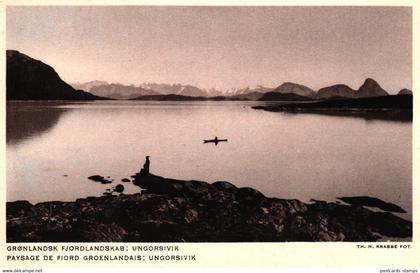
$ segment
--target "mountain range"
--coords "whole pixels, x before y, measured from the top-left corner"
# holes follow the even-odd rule
[[[116,83],[106,84],[94,86],[88,90],[93,94],[99,96],[103,96],[115,99],[131,99],[139,96],[152,95],[159,95],[160,93],[150,89],[146,89],[139,86],[129,85],[124,85]]]
[[[91,81],[83,83],[70,83],[71,86],[76,89],[85,90],[89,92],[91,91],[89,90],[96,86],[104,85],[108,85],[109,84],[107,81],[103,81],[95,80],[93,81]]]
[[[218,93],[212,93],[204,89],[202,89],[192,85],[172,84],[166,84],[148,83],[144,83],[139,85],[141,86],[141,87],[149,90],[153,90],[160,94],[164,95],[175,94],[175,95],[188,96],[205,97],[221,95]]]
[[[118,99],[132,99],[144,96],[159,95],[168,95],[172,94],[181,96],[192,97],[218,97],[222,96],[237,100],[278,100],[282,99],[289,100],[306,100],[338,98],[356,98],[385,96],[390,95],[374,80],[368,77],[359,88],[355,90],[344,84],[337,84],[319,89],[317,92],[306,86],[299,84],[290,82],[286,82],[275,88],[270,88],[259,85],[255,87],[249,87],[238,89],[232,89],[225,91],[221,91],[214,89],[209,90],[190,85],[172,84],[142,83],[138,86],[115,83],[110,84],[103,81],[95,81],[82,84],[71,84],[76,88],[83,88],[95,95]],[[400,94],[412,94],[412,90],[402,89]],[[293,94],[296,96],[290,95],[286,94]],[[268,93],[270,94],[263,96]]]
[[[100,81],[96,80],[84,83],[70,83],[75,88],[85,90],[95,95],[118,99],[131,99],[143,96],[156,95],[169,95],[171,94],[183,96],[202,97],[215,97],[220,96],[233,97],[234,99],[245,100],[256,100],[261,97],[264,93],[272,91],[275,88],[270,88],[259,85],[255,87],[250,87],[221,91],[213,88],[209,89],[203,89],[192,85],[157,83],[142,83],[137,86],[131,85],[126,85],[118,83],[109,83],[105,81]]]
[[[205,90],[192,85],[173,84],[143,83],[137,86],[133,85],[126,85],[118,83],[109,83],[105,81],[92,81],[84,83],[76,83],[70,84],[75,88],[80,88],[98,96],[103,96],[115,99],[132,99],[143,96],[162,95],[168,95],[172,94],[181,96],[204,97],[210,97],[223,95],[223,92],[213,89]]]
[[[270,88],[259,85],[255,87],[249,87],[238,89],[232,89],[224,92],[214,89],[202,89],[193,85],[173,84],[143,83],[137,86],[117,83],[109,83],[105,81],[94,81],[83,83],[77,83],[70,85],[63,81],[52,67],[38,60],[32,58],[15,50],[7,50],[6,90],[8,100],[90,100],[110,98],[115,99],[162,99],[167,95],[175,95],[169,99],[190,99],[189,97],[205,100],[275,100],[296,101],[350,98],[361,98],[385,96],[389,95],[376,81],[370,78],[366,79],[359,89],[355,90],[344,84],[339,84],[322,88],[317,92],[306,86],[290,82],[286,82],[275,88]],[[412,95],[412,90],[403,89],[397,94],[402,95]]]

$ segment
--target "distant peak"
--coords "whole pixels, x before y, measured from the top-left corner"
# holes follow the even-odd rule
[[[371,78],[367,78],[364,82],[363,84],[359,89],[359,90],[364,89],[382,89],[380,85],[375,80]]]
[[[21,53],[17,50],[13,50],[9,49],[5,51],[8,53]]]
[[[291,82],[285,82],[281,85],[299,85],[299,84]]]
[[[292,82],[286,82],[282,83],[279,87],[284,87],[282,88],[288,87],[286,88],[294,87],[305,88],[310,89],[310,88],[304,85]]]
[[[308,87],[304,85],[291,82],[286,82],[282,83],[279,87],[278,85],[277,89],[292,88],[298,88],[311,90],[313,90]]]
[[[16,50],[6,50],[6,56],[9,60],[9,58],[14,59],[21,59],[35,61],[42,62],[31,57]]]
[[[25,55],[16,50],[6,50],[6,55],[10,57],[10,56],[23,55]]]
[[[379,85],[375,80],[371,78],[367,78],[364,82],[363,86],[364,85]]]
[[[358,97],[368,97],[381,96],[385,96],[389,94],[374,80],[370,78],[367,78],[364,82],[362,86],[358,89],[357,94]]]
[[[398,93],[398,95],[411,95],[413,94],[412,90],[405,88],[403,89],[401,89]]]

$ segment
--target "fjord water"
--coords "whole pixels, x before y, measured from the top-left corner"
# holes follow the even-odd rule
[[[240,187],[251,187],[259,190],[269,197],[294,198],[304,201],[312,199],[335,201],[335,197],[367,195],[400,205],[411,214],[412,186],[411,172],[412,168],[412,124],[408,122],[369,120],[361,118],[327,116],[312,114],[297,114],[275,113],[251,109],[252,105],[262,105],[257,102],[152,102],[130,101],[99,101],[78,103],[52,102],[8,102],[7,108],[7,201],[26,200],[33,202],[56,200],[69,201],[88,196],[100,196],[103,192],[139,171],[147,154],[151,157],[151,173],[170,178],[209,181],[229,181]],[[96,174],[115,179],[112,184],[104,185],[91,181],[86,178]],[[203,144],[203,140],[216,137],[229,139],[227,143]],[[123,182],[127,193],[139,192],[139,188]]]

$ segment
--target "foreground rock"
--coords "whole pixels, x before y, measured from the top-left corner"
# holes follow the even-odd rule
[[[206,242],[299,241],[375,241],[382,236],[393,237],[412,237],[412,223],[387,212],[374,212],[359,206],[350,206],[324,202],[317,202],[306,204],[298,200],[288,200],[266,197],[257,190],[250,188],[238,188],[231,183],[219,181],[211,184],[199,181],[188,181],[169,179],[149,174],[138,174],[134,176],[134,184],[144,189],[141,193],[129,195],[90,197],[72,202],[46,202],[33,205],[26,201],[7,202],[7,242],[121,242]]]
[[[94,181],[94,182],[98,182],[102,184],[108,184],[112,183],[112,181],[107,179],[102,176],[98,175],[91,175],[93,176],[89,176],[88,179]]]
[[[336,198],[343,201],[349,204],[361,206],[365,206],[377,208],[384,210],[384,211],[402,213],[406,213],[406,211],[400,207],[396,205],[391,203],[385,202],[377,198],[374,198],[366,196],[359,196],[355,197],[346,197]]]

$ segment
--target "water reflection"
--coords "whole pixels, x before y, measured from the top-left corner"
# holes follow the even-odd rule
[[[17,144],[29,139],[39,136],[49,131],[58,124],[59,119],[67,112],[71,109],[64,108],[57,108],[66,104],[62,103],[56,102],[7,102],[6,119],[6,140],[7,144]]]
[[[231,182],[240,187],[254,187],[269,197],[294,198],[309,202],[310,198],[333,201],[338,196],[372,196],[398,205],[408,211],[407,215],[411,218],[411,162],[412,124],[408,123],[380,121],[368,122],[358,118],[306,114],[296,115],[255,110],[250,108],[257,103],[237,102],[156,102],[118,101],[89,103],[24,103],[8,105],[8,145],[7,154],[7,200],[28,200],[32,202],[51,200],[69,201],[92,195],[102,195],[105,189],[103,185],[89,181],[88,177],[96,174],[112,177],[116,183],[140,170],[145,156],[150,155],[154,160],[150,172],[166,177],[188,180],[193,179],[212,182],[222,180]],[[215,136],[227,137],[230,142],[215,146],[203,145],[203,139]],[[127,183],[124,193],[138,192],[138,188],[131,188]]]

